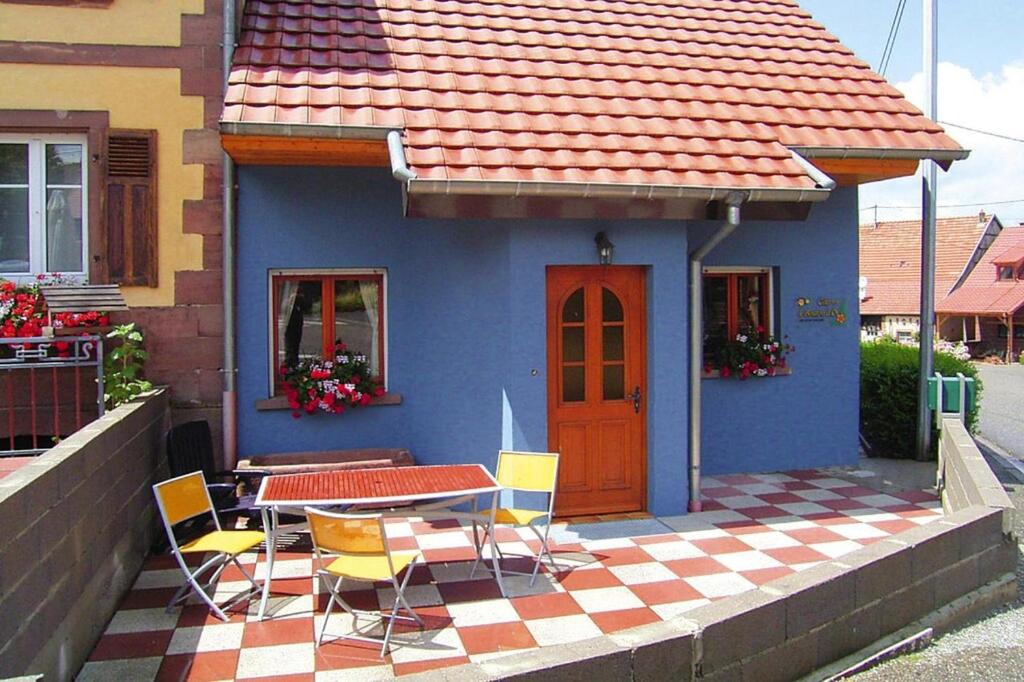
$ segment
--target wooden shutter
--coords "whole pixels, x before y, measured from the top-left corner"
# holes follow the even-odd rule
[[[157,287],[157,195],[156,130],[112,130],[107,135],[107,174],[105,194],[106,234],[106,256],[110,283],[134,286]]]

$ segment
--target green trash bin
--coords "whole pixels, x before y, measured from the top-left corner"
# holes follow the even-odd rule
[[[961,412],[960,399],[960,379],[956,377],[942,377],[943,389],[943,398],[942,413],[957,413]],[[976,387],[974,378],[968,377],[964,379],[965,385],[966,406],[963,412],[968,412],[974,407],[976,399]],[[937,410],[937,395],[938,377],[931,377],[929,380],[928,397],[929,410]]]

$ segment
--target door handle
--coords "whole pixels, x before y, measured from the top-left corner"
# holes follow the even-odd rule
[[[636,386],[630,397],[632,399],[635,413],[639,414],[641,407],[641,391],[639,386]]]

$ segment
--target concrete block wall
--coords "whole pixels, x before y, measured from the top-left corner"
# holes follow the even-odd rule
[[[980,505],[1004,510],[1004,530],[1008,533],[1012,525],[1013,503],[986,462],[964,425],[957,418],[944,419],[939,448],[939,460],[941,469],[942,497],[944,508],[950,511],[957,511],[975,505]]]
[[[515,680],[519,681],[612,680],[744,680],[767,682],[798,679],[858,651],[912,623],[931,616],[953,602],[979,591],[986,593],[981,603],[992,605],[1016,598],[1017,545],[1006,524],[1013,507],[967,434],[954,428],[943,428],[946,448],[947,489],[944,497],[953,501],[942,519],[895,535],[839,558],[765,584],[759,588],[692,610],[677,618],[562,647],[547,648],[482,663],[412,675],[409,680]]]
[[[157,479],[157,472],[166,467],[162,441],[169,419],[167,393],[162,388],[106,414],[0,482],[0,614],[0,678],[42,673],[47,680],[70,680],[78,671],[140,569],[158,527],[150,487]]]

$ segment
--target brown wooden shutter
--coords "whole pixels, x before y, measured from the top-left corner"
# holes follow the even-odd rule
[[[113,129],[108,132],[107,147],[107,173],[105,199],[106,227],[106,257],[110,283],[134,286],[157,287],[157,195],[156,130],[119,130]]]

